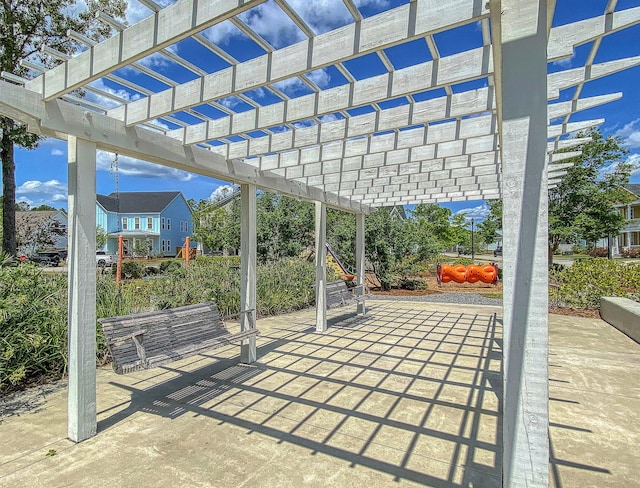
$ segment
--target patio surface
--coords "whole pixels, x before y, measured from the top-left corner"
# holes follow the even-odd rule
[[[314,310],[259,320],[258,364],[250,366],[237,365],[238,346],[232,346],[153,370],[118,377],[108,368],[98,369],[98,436],[76,445],[66,439],[66,391],[64,383],[0,400],[0,487],[136,486],[149,487],[164,485],[203,487],[394,486],[501,487],[501,435],[499,418],[501,387],[501,308],[371,300],[367,317],[335,321],[325,335],[313,332]],[[551,484],[557,487],[640,486],[636,458],[640,443],[640,346],[601,320],[550,315],[550,392]],[[350,311],[343,308],[330,316]]]

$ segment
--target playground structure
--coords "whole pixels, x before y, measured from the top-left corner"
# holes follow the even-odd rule
[[[356,279],[356,274],[345,265],[343,263],[329,244],[326,244],[327,256],[326,263],[328,268],[333,269],[337,275],[342,275],[342,279],[347,281]],[[309,249],[304,252],[304,256],[307,261],[311,261],[315,255],[315,248]]]
[[[340,270],[338,274],[342,273],[345,280],[351,280],[355,279],[356,275],[350,272],[347,268],[342,262],[333,250],[331,246],[327,242],[326,247],[329,254],[327,257],[327,261],[330,267],[334,268],[336,271]],[[330,255],[337,268],[331,264],[331,259],[328,259]]]
[[[436,278],[439,285],[453,281],[457,283],[475,283],[479,281],[490,284],[496,284],[498,280],[498,266],[494,263],[481,265],[471,264],[467,266],[460,264],[455,265],[443,264],[438,264],[436,270]]]

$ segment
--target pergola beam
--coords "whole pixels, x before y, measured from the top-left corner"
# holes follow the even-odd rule
[[[231,96],[319,69],[426,35],[482,19],[489,14],[484,7],[477,9],[478,2],[473,0],[449,0],[447,8],[439,7],[437,15],[433,13],[435,1],[430,0],[415,0],[410,4],[404,5],[310,38],[270,53],[213,73],[147,98],[129,103],[125,121],[130,125],[174,111],[201,104],[207,101]],[[114,111],[109,115],[122,116],[124,112]]]
[[[222,0],[215,2],[194,2],[194,0],[179,0],[174,4],[161,10],[96,45],[29,82],[26,88],[41,93],[47,101],[57,98],[122,67],[139,60],[211,26],[221,22],[264,2],[264,0]]]
[[[427,90],[442,87],[450,83],[459,83],[483,77],[493,72],[492,61],[485,58],[491,49],[484,47],[443,58],[436,63],[432,61],[397,70],[392,74],[384,74],[292,99],[198,124],[170,132],[170,135],[180,138],[185,144],[193,144],[301,121],[384,100],[389,97],[406,96]],[[337,121],[327,128],[327,135],[344,125],[342,134],[352,137],[362,134],[364,130],[369,130],[373,124],[378,132],[392,127],[397,118],[400,123],[410,117],[406,125],[410,125],[491,111],[495,108],[493,87],[489,87],[421,102],[413,106],[399,107],[358,117],[358,122],[364,123],[366,128],[361,128],[356,123]],[[640,64],[640,59],[630,58],[600,64],[589,72],[582,68],[549,74],[549,99],[557,98],[559,91],[589,80]],[[575,112],[615,100],[616,94],[598,97],[571,104],[571,111]],[[129,104],[107,112],[114,116],[130,113],[133,105]],[[568,103],[562,102],[552,110],[552,118],[560,117],[556,113],[565,114]],[[313,137],[313,127],[301,134],[305,139]],[[148,119],[161,116],[160,112],[148,113]],[[322,141],[324,136],[316,135],[317,140]]]
[[[453,122],[395,132],[383,135],[344,140],[328,144],[306,147],[299,150],[280,152],[270,155],[247,159],[245,162],[261,170],[271,170],[288,178],[294,178],[316,174],[332,174],[338,172],[346,172],[365,168],[369,165],[374,167],[403,162],[415,162],[446,157],[462,156],[496,150],[498,146],[494,116],[488,115],[475,118],[458,120]],[[548,137],[551,138],[584,130],[601,124],[604,119],[597,119],[548,127]],[[241,157],[241,153],[233,153],[232,157]],[[240,143],[247,147],[251,142]],[[553,142],[547,147],[552,150]],[[285,169],[285,173],[275,171]]]
[[[319,189],[306,187],[299,183],[285,180],[272,173],[258,170],[249,164],[238,161],[229,161],[210,151],[196,146],[185,146],[176,140],[155,132],[138,127],[125,127],[123,122],[113,120],[107,116],[85,110],[77,106],[58,100],[46,102],[36,93],[6,82],[0,82],[0,113],[13,117],[18,121],[29,124],[28,129],[32,132],[65,140],[68,134],[96,143],[97,148],[127,156],[210,177],[240,183],[255,184],[256,186],[297,198],[313,201],[322,201],[331,207],[351,212],[368,212],[367,208],[336,195],[326,193]]]

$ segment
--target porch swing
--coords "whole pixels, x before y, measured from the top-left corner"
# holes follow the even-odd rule
[[[113,370],[120,375],[159,366],[235,343],[255,338],[261,333],[255,328],[233,334],[229,332],[214,302],[207,302],[198,304],[151,312],[99,319],[112,360]],[[116,210],[119,215],[119,156],[116,152],[110,168],[111,174],[115,176]],[[119,282],[122,260],[122,246],[119,244],[117,277]],[[119,243],[122,243],[122,233],[121,220],[118,219]]]

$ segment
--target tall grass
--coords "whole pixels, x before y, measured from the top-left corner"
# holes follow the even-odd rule
[[[46,274],[42,270],[31,265],[23,265],[16,267],[0,267],[0,391],[6,391],[42,377],[58,377],[66,371],[67,359],[67,289],[66,276],[59,274]]]
[[[66,372],[67,360],[67,283],[65,274],[48,274],[30,264],[16,267],[0,267],[0,392],[4,393],[42,379],[59,377]],[[224,317],[238,316],[240,309],[240,262],[238,257],[200,257],[187,268],[180,262],[166,267],[164,274],[148,279],[129,280],[118,286],[111,274],[98,276],[96,295],[96,313],[98,318],[131,314],[144,311],[165,309],[207,301],[214,301]],[[314,300],[315,270],[313,264],[297,259],[290,259],[258,266],[256,287],[258,316],[279,314],[310,306]],[[97,362],[102,365],[107,357],[107,347],[100,328],[97,324]]]

